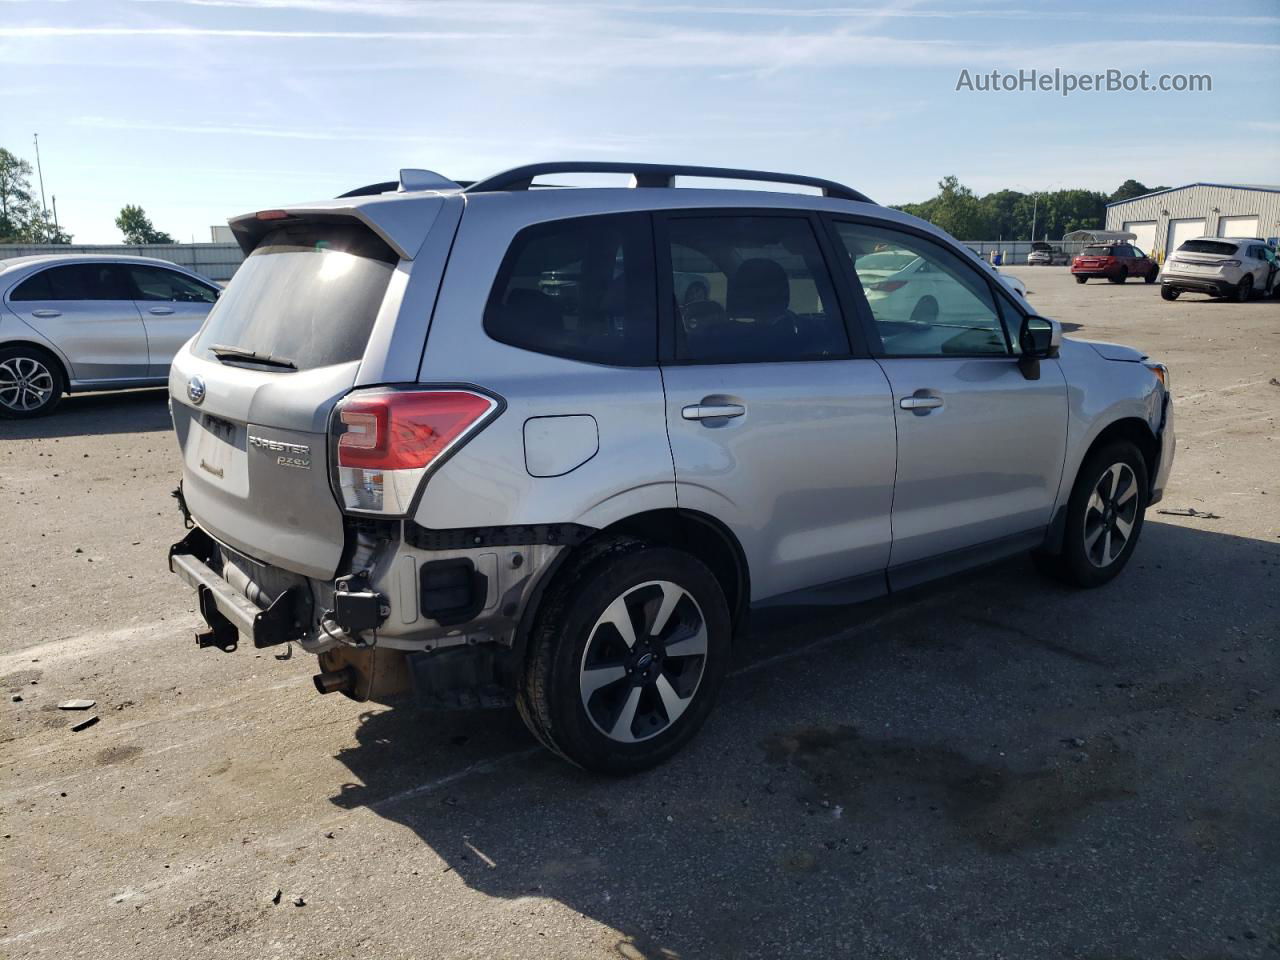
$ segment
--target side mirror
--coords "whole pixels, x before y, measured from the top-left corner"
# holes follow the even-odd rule
[[[1029,358],[1051,358],[1057,356],[1061,340],[1061,326],[1055,321],[1035,315],[1027,315],[1023,320],[1019,337],[1019,343],[1023,356]]]

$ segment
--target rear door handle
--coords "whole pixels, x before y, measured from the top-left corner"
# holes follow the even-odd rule
[[[32,311],[32,316],[43,318],[49,318],[61,316],[61,311],[54,309],[37,309]]]
[[[899,404],[902,409],[909,410],[927,410],[943,407],[944,401],[941,397],[914,395],[907,397],[900,398]]]
[[[700,420],[716,418],[735,418],[745,414],[745,407],[739,404],[729,403],[722,403],[718,404],[694,404],[683,407],[681,413],[684,420]]]
[[[167,307],[151,307],[148,312],[155,315],[170,315],[174,313],[174,309]]]

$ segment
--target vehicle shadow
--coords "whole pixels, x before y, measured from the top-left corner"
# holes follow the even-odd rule
[[[611,949],[622,957],[928,956],[1021,954],[1030,942],[1038,955],[1159,955],[1216,951],[1226,938],[1210,916],[1238,926],[1269,915],[1265,892],[1280,885],[1280,813],[1272,803],[1280,746],[1271,730],[1280,714],[1280,666],[1273,652],[1280,615],[1280,544],[1164,523],[1151,513],[1139,552],[1121,578],[1098,591],[1075,591],[1040,577],[1023,557],[905,597],[799,619],[785,631],[748,636],[710,722],[685,751],[660,768],[622,780],[589,776],[535,746],[512,713],[429,714],[407,707],[370,711],[341,759],[354,778],[331,802],[345,809],[361,806],[404,826],[473,891],[506,901],[546,897],[616,932]],[[1203,944],[1177,918],[1195,915]],[[526,943],[548,945],[530,920]],[[425,863],[409,838],[399,854]],[[503,911],[518,926],[533,910]]]
[[[167,407],[167,390],[162,387],[126,391],[77,394],[65,397],[51,415],[28,420],[0,420],[0,439],[34,439],[160,431],[171,429],[171,423]]]

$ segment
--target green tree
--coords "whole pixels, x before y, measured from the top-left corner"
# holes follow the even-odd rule
[[[121,210],[115,221],[116,226],[121,230],[125,244],[170,244],[175,242],[172,236],[156,229],[141,207],[136,205],[126,205]]]
[[[1164,186],[1149,187],[1134,179],[1126,179],[1108,198],[1108,202],[1112,203],[1144,195],[1150,193],[1170,189]]]
[[[982,204],[970,189],[962,185],[955,176],[948,176],[939,181],[939,194],[934,198],[929,220],[958,239],[981,239],[990,235],[990,220]]]
[[[33,198],[30,183],[32,169],[29,163],[0,146],[0,242],[29,242],[29,227],[33,216],[39,213]]]

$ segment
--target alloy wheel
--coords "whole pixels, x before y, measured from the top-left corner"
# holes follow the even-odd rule
[[[26,356],[17,356],[0,361],[0,406],[19,413],[31,413],[48,403],[54,391],[55,382],[53,373],[39,360]]]
[[[704,673],[708,647],[708,632],[702,610],[689,592],[672,581],[656,580],[632,586],[609,604],[593,626],[581,659],[579,687],[583,706],[594,727],[611,740],[623,743],[646,741],[670,728],[693,702]]]
[[[1132,538],[1137,519],[1139,503],[1137,478],[1133,470],[1126,462],[1116,462],[1102,473],[1086,505],[1083,532],[1085,553],[1091,564],[1098,568],[1108,567],[1119,557]]]

